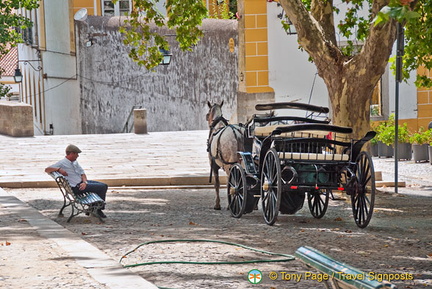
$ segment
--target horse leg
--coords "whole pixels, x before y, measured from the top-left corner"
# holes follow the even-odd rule
[[[214,209],[217,210],[221,210],[220,201],[219,190],[220,186],[219,175],[219,167],[216,166],[216,164],[213,168],[214,177],[215,183],[214,187],[215,187],[216,196]]]

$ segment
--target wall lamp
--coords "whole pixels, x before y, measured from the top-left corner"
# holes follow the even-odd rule
[[[23,76],[20,69],[18,65],[19,62],[23,62],[25,66],[26,64],[30,65],[35,71],[39,71],[42,70],[42,67],[39,65],[36,67],[31,64],[31,62],[35,61],[40,62],[40,60],[19,60],[17,63],[17,68],[15,69],[14,80],[17,83],[21,83],[22,81]]]
[[[159,49],[159,50],[163,57],[160,63],[158,64],[161,65],[169,65],[171,60],[172,56],[169,51],[162,48]]]

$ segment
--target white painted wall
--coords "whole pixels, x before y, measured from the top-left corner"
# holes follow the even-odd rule
[[[41,47],[35,36],[33,45],[19,44],[19,60],[35,60],[40,58],[41,62],[30,62],[34,67],[41,66],[42,71],[36,71],[22,61],[20,66],[24,76],[22,86],[31,88],[22,90],[21,99],[33,106],[36,126],[35,134],[49,133],[50,123],[54,128],[54,134],[81,134],[81,125],[79,87],[76,77],[76,63],[75,56],[71,54],[71,31],[70,26],[69,1],[45,0],[44,4],[45,22],[41,24],[40,19],[36,17],[32,19],[35,23],[34,27],[37,31],[36,35],[42,35],[42,32],[46,37],[46,49],[36,49]]]
[[[281,22],[277,15],[282,12],[282,7],[278,7],[275,1],[267,3],[268,15],[267,21],[268,27],[269,67],[269,85],[275,90],[275,102],[288,101],[296,101],[324,106],[329,106],[327,89],[323,81],[317,74],[317,70],[314,64],[308,61],[308,53],[298,50],[297,35],[288,35],[282,27]]]
[[[237,81],[238,61],[237,52],[238,46],[231,52],[228,45],[231,38],[238,44],[237,20],[227,20],[205,19],[202,26],[204,36],[191,52],[181,50],[171,37],[170,40],[172,57],[170,65],[155,67],[154,71],[149,71],[133,62],[128,56],[128,48],[122,44],[122,37],[118,30],[120,21],[118,17],[107,18],[89,16],[88,20],[94,32],[99,34],[95,43],[88,48],[85,44],[87,37],[87,27],[81,23],[77,25],[78,47],[77,59],[80,85],[82,125],[83,133],[118,133],[122,131],[133,106],[141,106],[147,110],[147,119],[148,131],[164,131],[208,129],[205,115],[208,111],[207,102],[218,103],[224,100],[223,111],[225,118],[231,118],[237,109],[238,79]],[[170,29],[154,27],[155,31],[164,35],[174,34]]]
[[[18,44],[18,51],[19,65],[23,78],[20,84],[20,101],[27,103],[32,105],[35,126],[34,133],[36,135],[44,135],[44,130],[40,121],[40,117],[43,112],[43,98],[43,85],[39,86],[39,83],[43,83],[43,70],[39,70],[39,67],[43,67],[42,61],[38,61],[39,57],[37,50],[28,45],[22,44]],[[29,61],[26,65],[25,61]],[[45,119],[43,115],[41,119]]]
[[[406,82],[399,83],[399,119],[412,119],[417,118],[417,89],[414,83],[416,76],[416,71],[412,71],[410,74],[410,79]],[[390,72],[389,83],[389,114],[396,112],[395,108],[396,90],[396,82],[395,77],[392,72]],[[393,51],[397,50],[394,47]]]
[[[73,20],[69,14],[69,1],[45,0],[45,11],[46,47],[47,49],[42,56],[45,68],[44,73],[48,74],[45,83],[45,90],[46,116],[47,124],[54,124],[54,134],[77,134],[81,133],[80,100],[78,83],[76,80],[76,61],[74,56],[71,56],[71,28],[69,24]]]

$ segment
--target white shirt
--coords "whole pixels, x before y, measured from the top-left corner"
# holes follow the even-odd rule
[[[72,162],[66,158],[65,158],[50,166],[51,167],[58,167],[66,171],[68,175],[69,176],[65,176],[65,177],[69,182],[72,187],[74,187],[81,182],[82,182],[82,178],[81,176],[85,173],[83,169],[78,163],[77,161]]]

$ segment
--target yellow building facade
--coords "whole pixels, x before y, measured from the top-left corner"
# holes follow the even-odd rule
[[[421,87],[417,89],[417,110],[418,108],[417,114],[418,116],[416,122],[417,128],[423,127],[424,128],[428,128],[428,124],[432,122],[432,88],[427,88]],[[418,74],[428,76],[430,79],[432,76],[432,72],[424,68],[418,69]],[[411,124],[410,127],[414,125]]]

